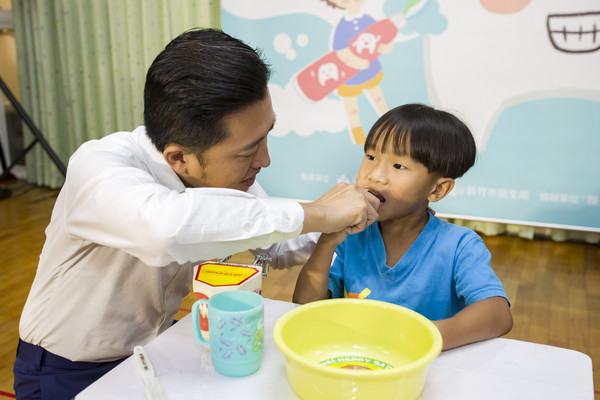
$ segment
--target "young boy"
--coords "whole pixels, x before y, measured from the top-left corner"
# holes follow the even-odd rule
[[[379,221],[360,233],[348,236],[342,231],[321,236],[313,253],[302,269],[297,281],[293,302],[302,303],[328,298],[355,297],[386,301],[404,306],[420,313],[434,322],[442,334],[444,350],[506,334],[513,326],[506,292],[490,266],[491,255],[480,237],[471,230],[442,221],[429,212],[428,205],[445,197],[454,188],[454,179],[461,177],[475,162],[476,148],[473,136],[465,124],[449,113],[418,104],[408,104],[393,109],[382,116],[371,129],[365,143],[365,154],[357,176],[357,183],[380,199]]]

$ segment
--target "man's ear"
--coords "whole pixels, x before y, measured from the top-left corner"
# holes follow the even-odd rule
[[[433,190],[428,197],[428,202],[436,202],[442,199],[451,192],[454,186],[455,182],[453,178],[443,177],[438,179]]]
[[[185,176],[188,170],[187,159],[186,155],[188,152],[185,147],[177,144],[170,144],[165,147],[163,152],[163,156],[166,161],[177,174],[181,176]]]

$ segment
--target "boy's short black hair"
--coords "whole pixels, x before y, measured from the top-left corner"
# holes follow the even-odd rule
[[[156,58],[147,72],[144,95],[144,117],[147,134],[161,153],[167,145],[173,143],[188,147],[198,155],[200,161],[202,153],[225,139],[229,134],[224,123],[224,118],[266,98],[268,91],[267,85],[270,74],[269,67],[255,50],[239,40],[219,30],[211,29],[195,29],[183,33],[170,42]]]
[[[466,124],[450,113],[422,104],[406,104],[392,109],[378,119],[369,132],[364,146],[365,152],[374,149],[399,155],[407,155],[427,168],[429,173],[434,173],[455,179],[463,175],[474,165],[476,156],[476,145],[472,134]]]

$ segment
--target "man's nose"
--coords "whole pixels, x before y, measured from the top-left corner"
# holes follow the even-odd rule
[[[266,139],[260,143],[259,148],[256,154],[256,156],[252,164],[252,168],[265,168],[269,166],[271,161],[268,150],[267,141]]]

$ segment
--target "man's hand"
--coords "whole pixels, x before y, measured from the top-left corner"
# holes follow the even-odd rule
[[[353,234],[361,231],[377,220],[378,216],[376,209],[379,207],[379,200],[374,196],[358,186],[354,184],[349,184],[341,183],[337,185],[314,202],[301,204],[304,209],[304,224],[302,233],[315,232],[331,233],[344,230],[349,234]]]

